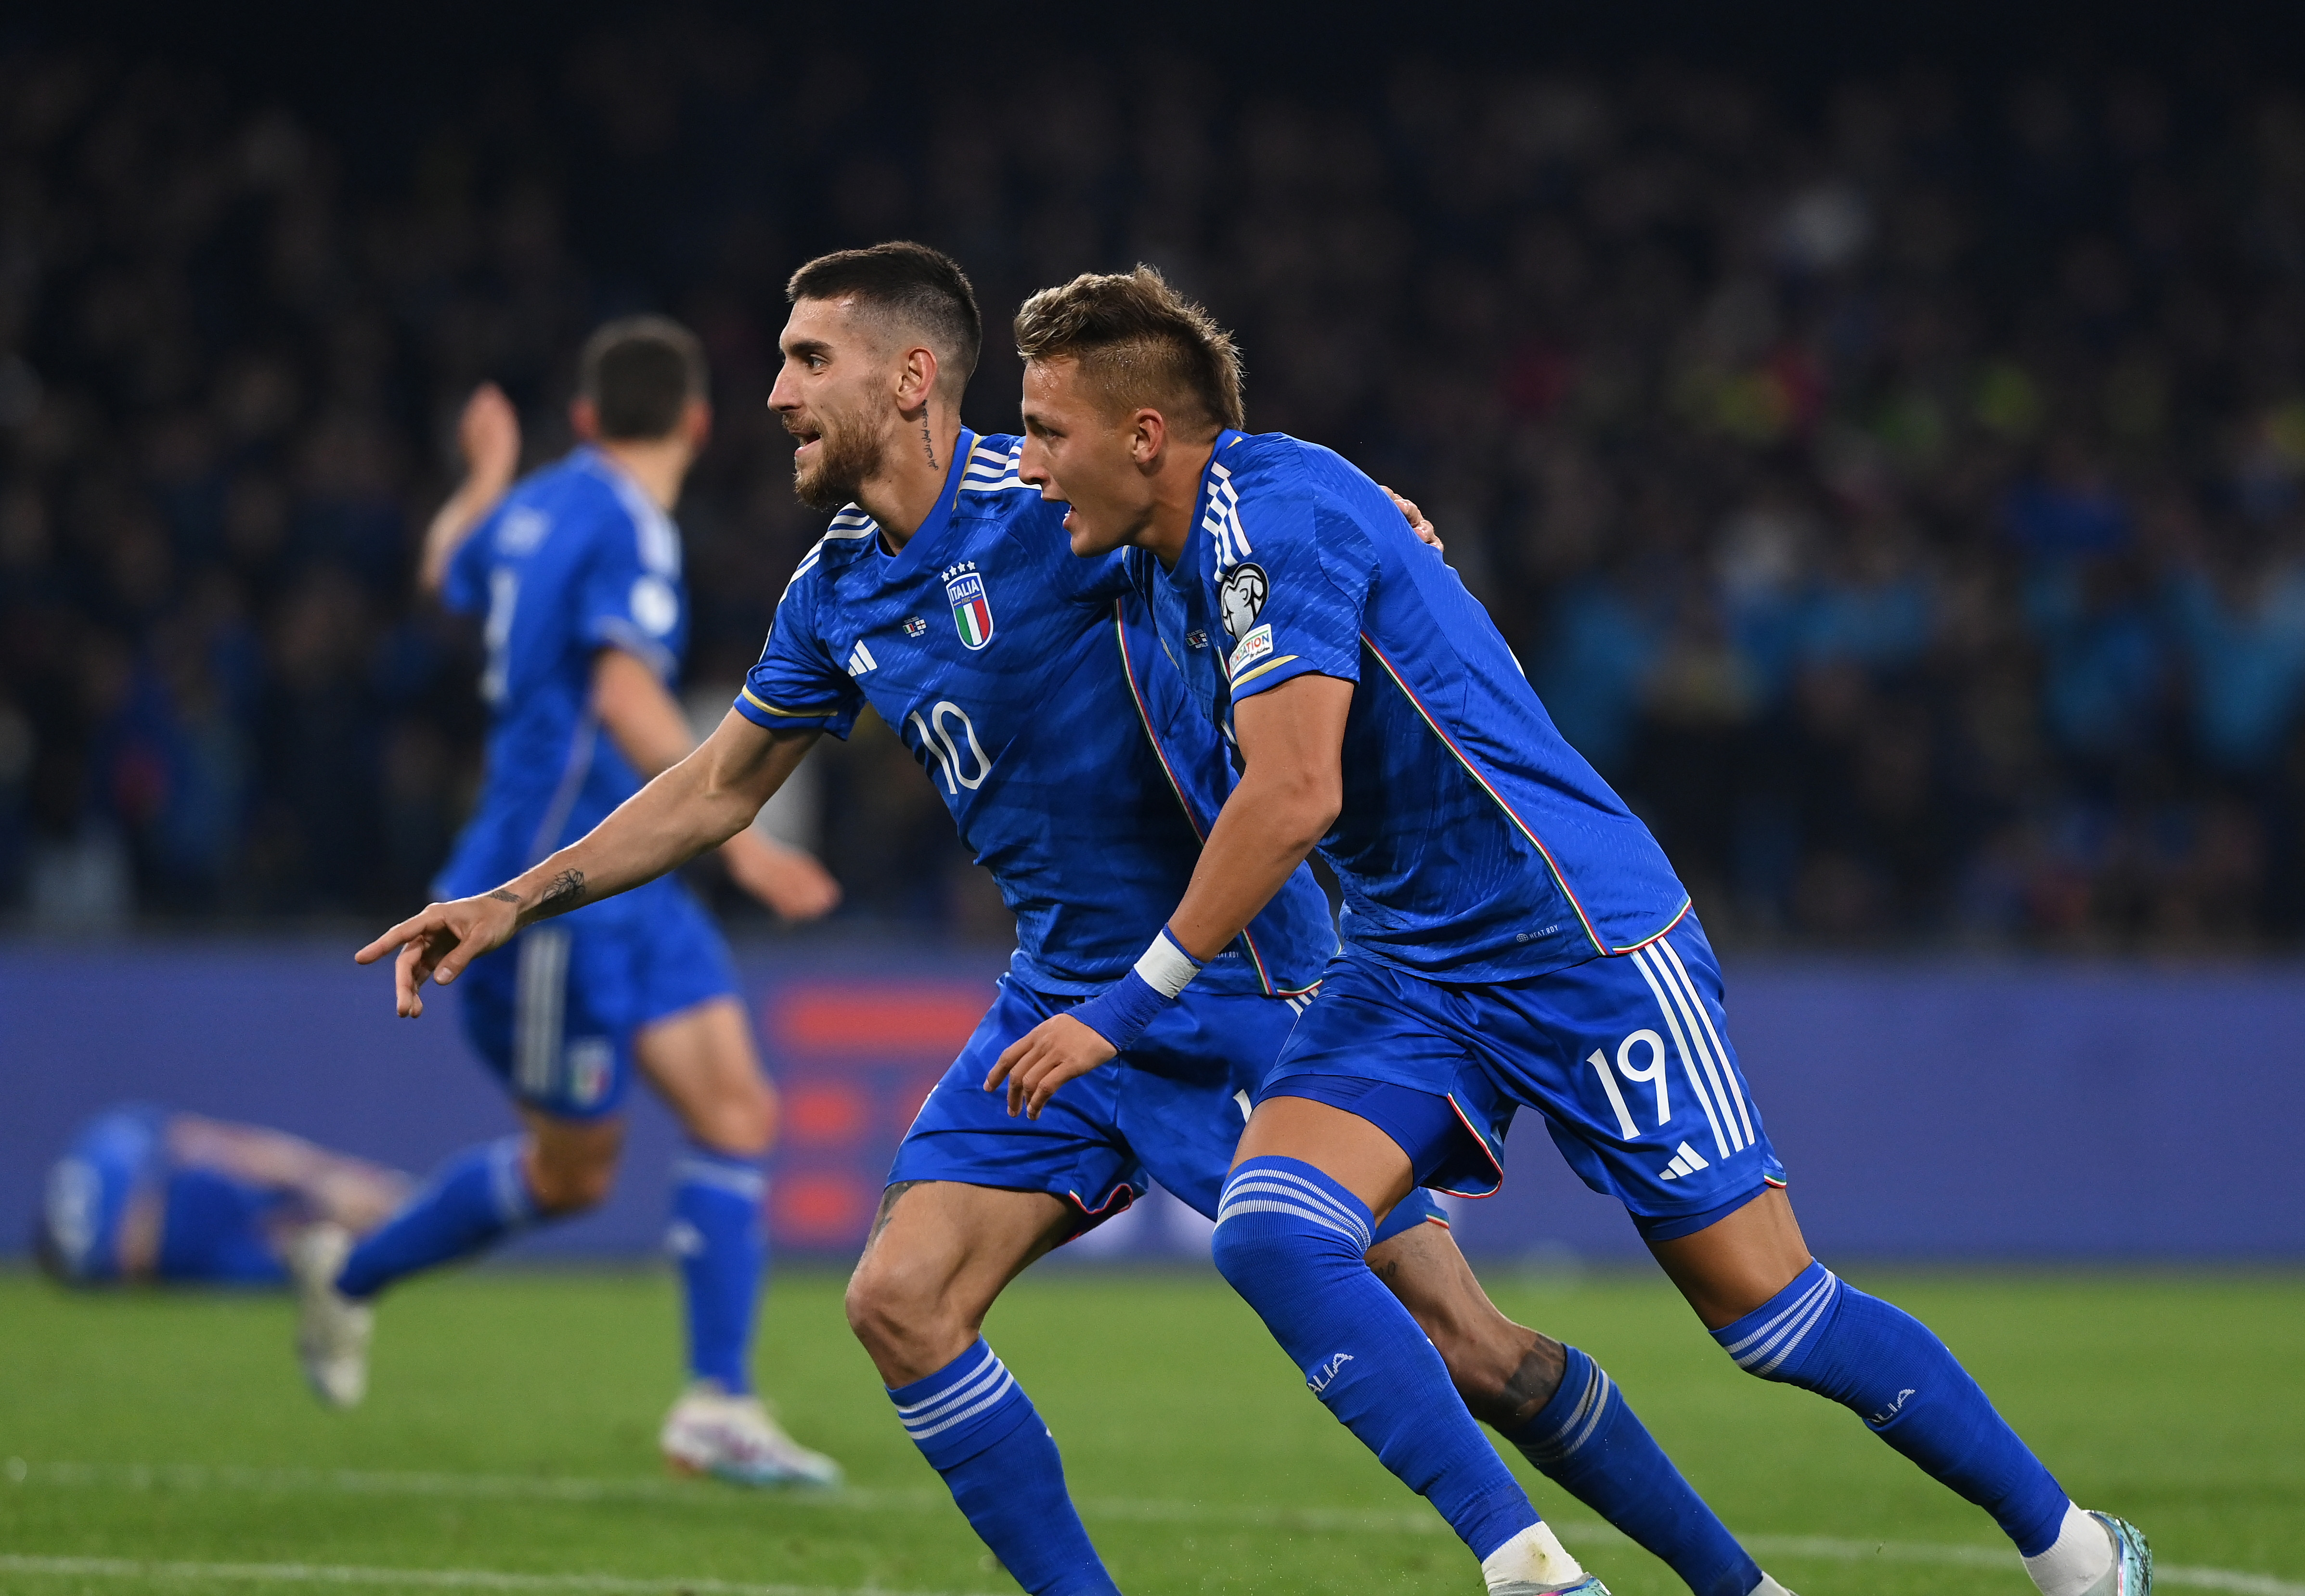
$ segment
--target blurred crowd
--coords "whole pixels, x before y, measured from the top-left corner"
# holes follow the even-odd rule
[[[1077,272],[1153,260],[1240,333],[1253,425],[1331,444],[1426,506],[1568,735],[1659,830],[1717,937],[1731,944],[2250,950],[2305,933],[2305,101],[2231,72],[1964,79],[1920,71],[1793,92],[1734,75],[1649,66],[1527,76],[1468,61],[1390,67],[1362,82],[1272,92],[1183,59],[1076,64],[1018,94],[1013,74],[956,72],[890,88],[862,57],[787,57],[769,34],[697,24],[596,34],[387,140],[166,63],[72,50],[0,56],[0,902],[38,923],[383,912],[419,903],[472,788],[479,740],[473,638],[412,598],[414,540],[453,479],[449,423],[473,383],[494,378],[522,404],[534,463],[562,450],[574,347],[605,315],[659,307],[696,326],[714,359],[719,429],[680,510],[698,613],[688,675],[703,698],[729,690],[756,650],[784,577],[820,527],[789,496],[788,443],[766,411],[786,274],[819,250],[910,235],[951,250],[975,276],[991,336],[968,407],[976,427],[1013,429],[1017,373],[1004,324],[1025,292]],[[874,727],[822,757],[821,846],[862,916],[996,935],[1000,914],[896,740]]]

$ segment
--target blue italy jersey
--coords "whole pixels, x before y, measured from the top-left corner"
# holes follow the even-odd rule
[[[1322,848],[1345,888],[1345,942],[1428,979],[1472,983],[1521,979],[1631,948],[1658,936],[1687,912],[1688,896],[1648,830],[1556,730],[1489,615],[1370,479],[1331,451],[1279,434],[1255,436],[1222,432],[1203,480],[1203,509],[1173,573],[1140,550],[1129,552],[1132,573],[1204,710],[1228,723],[1234,702],[1314,672],[1357,684],[1342,746],[1343,809]]]
[[[1095,992],[1130,968],[1178,901],[1232,777],[1216,730],[1191,701],[1118,558],[1083,562],[1071,555],[1059,505],[1046,505],[1016,476],[1020,439],[963,433],[942,496],[916,533],[894,555],[862,508],[844,509],[787,586],[762,654],[734,707],[764,728],[821,728],[845,737],[868,701],[920,760],[977,860],[992,872],[1019,928],[1013,974],[1029,988],[1062,996]],[[1233,947],[1212,962],[1204,979],[1218,989],[1284,995],[1312,988],[1336,945],[1324,896],[1301,870]]]
[[[639,775],[602,732],[591,705],[594,656],[604,647],[619,648],[645,662],[668,686],[675,679],[686,633],[680,539],[672,522],[630,478],[597,449],[583,448],[522,480],[455,553],[442,597],[451,610],[485,615],[486,664],[481,689],[491,714],[483,793],[435,888],[450,897],[487,890],[584,835],[642,785]]]

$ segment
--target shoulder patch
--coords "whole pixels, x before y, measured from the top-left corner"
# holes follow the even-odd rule
[[[1229,661],[1229,674],[1236,676],[1246,668],[1271,656],[1275,647],[1272,628],[1269,623],[1255,627],[1240,639]]]
[[[1237,642],[1243,641],[1255,624],[1269,595],[1269,581],[1263,569],[1255,563],[1243,563],[1233,565],[1221,579],[1220,589],[1221,613],[1227,632]]]
[[[543,543],[553,525],[550,517],[533,505],[523,504],[508,509],[498,524],[495,537],[497,552],[506,556],[521,556],[532,553]]]

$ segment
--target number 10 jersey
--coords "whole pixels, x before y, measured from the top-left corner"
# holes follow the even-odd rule
[[[892,555],[866,512],[848,506],[797,569],[735,709],[763,728],[822,728],[845,738],[867,701],[920,761],[977,861],[991,871],[1018,925],[1013,976],[1035,990],[1075,997],[1097,991],[1128,968],[1177,904],[1233,777],[1219,733],[1192,701],[1118,556],[1085,561],[1071,555],[1060,505],[1046,503],[1016,474],[1021,440],[963,432],[940,497],[915,534]],[[1304,867],[1201,980],[1221,989],[1282,996],[1311,989],[1337,945],[1325,899]]]

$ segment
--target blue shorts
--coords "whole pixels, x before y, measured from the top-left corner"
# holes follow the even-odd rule
[[[80,1285],[115,1281],[120,1276],[119,1245],[121,1228],[132,1199],[141,1193],[156,1193],[166,1175],[166,1110],[135,1104],[106,1112],[81,1126],[64,1153],[48,1171],[40,1216],[42,1249],[64,1279]]]
[[[1621,1201],[1646,1238],[1663,1241],[1700,1228],[1786,1179],[1727,1040],[1719,966],[1693,913],[1650,947],[1515,983],[1441,986],[1348,949],[1330,964],[1321,989],[1257,1095],[1330,1100],[1385,1129],[1409,1154],[1422,1184],[1468,1195],[1489,1195],[1501,1184],[1503,1142],[1518,1107],[1537,1108],[1559,1150],[1590,1188]]]
[[[597,1119],[617,1112],[631,1085],[635,1033],[655,1022],[738,989],[727,945],[701,906],[676,879],[664,878],[622,896],[530,927],[505,947],[474,960],[458,981],[464,1028],[470,1041],[519,1102],[561,1119]]]
[[[1110,1063],[1059,1088],[1036,1120],[1007,1113],[1005,1090],[987,1092],[982,1083],[1000,1053],[1042,1022],[1082,1000],[1041,993],[1003,976],[994,1004],[924,1104],[896,1155],[889,1182],[948,1181],[1007,1189],[1046,1192],[1073,1204],[1082,1218],[1077,1234],[1127,1209],[1154,1181],[1212,1221],[1255,1086],[1281,1050],[1303,1002],[1188,987],[1129,1049]],[[1422,1194],[1397,1207],[1376,1235],[1379,1242],[1424,1221],[1446,1222],[1429,1196]]]

